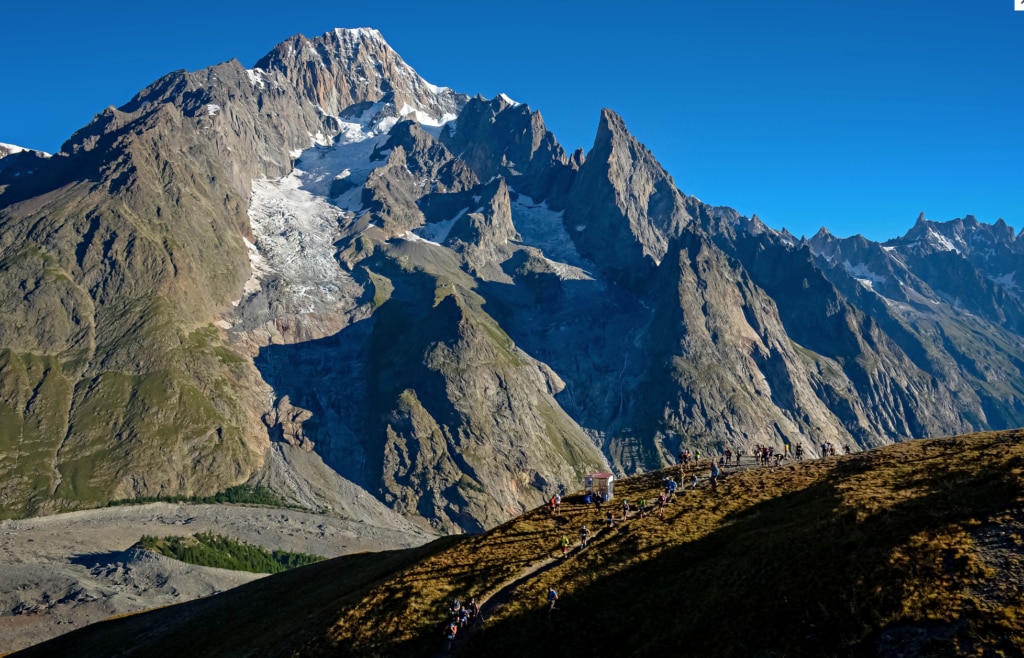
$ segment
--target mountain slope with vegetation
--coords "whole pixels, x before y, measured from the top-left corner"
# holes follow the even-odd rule
[[[868,656],[1021,655],[1024,644],[1024,430],[908,442],[847,456],[730,472],[714,492],[701,471],[701,487],[678,494],[661,518],[656,512],[606,528],[605,513],[623,499],[656,498],[665,476],[680,474],[676,467],[619,481],[615,500],[601,511],[570,496],[557,516],[542,507],[477,536],[448,537],[409,551],[349,556],[289,571],[208,599],[98,624],[25,651],[24,656],[130,655],[433,656],[443,653],[441,629],[452,597],[481,597],[486,621],[456,639],[454,655],[592,655],[597,647],[607,655],[654,655],[672,647],[705,656]],[[596,532],[588,547],[580,550],[575,535],[583,522]],[[574,541],[569,558],[558,558],[558,541],[564,533]],[[557,609],[549,612],[544,597],[549,586],[561,593]]]
[[[801,239],[685,193],[613,110],[601,110],[592,148],[566,153],[536,110],[501,95],[489,100],[429,84],[375,30],[363,28],[289,38],[248,69],[234,59],[196,72],[176,71],[157,80],[120,108],[105,108],[50,157],[0,151],[0,518],[16,518],[103,505],[112,500],[209,496],[234,486],[265,482],[290,503],[309,505],[338,491],[274,458],[286,446],[313,453],[349,486],[415,522],[445,532],[478,532],[522,513],[596,468],[628,475],[666,466],[682,445],[706,451],[787,445],[815,455],[822,439],[859,450],[903,440],[1024,426],[1024,258],[1024,238],[1002,222],[920,220],[908,234],[885,244],[827,234]]]

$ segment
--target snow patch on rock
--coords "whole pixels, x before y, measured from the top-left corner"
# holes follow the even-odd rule
[[[883,284],[887,281],[887,277],[878,274],[874,272],[864,263],[852,264],[848,261],[844,261],[843,266],[847,273],[858,281],[867,288],[873,290],[874,284]]]
[[[531,197],[520,194],[511,205],[513,224],[522,237],[522,244],[540,249],[561,278],[591,279],[589,272],[593,270],[593,264],[582,258],[576,249],[575,245],[565,228],[563,220],[564,212],[551,210],[545,202],[537,203]]]
[[[1012,289],[1018,289],[1019,287],[1015,280],[1016,275],[1016,271],[1011,271],[1000,276],[992,278],[993,282],[1004,287]]]

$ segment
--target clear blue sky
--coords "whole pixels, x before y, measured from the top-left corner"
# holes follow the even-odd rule
[[[51,151],[105,106],[122,104],[157,77],[176,69],[198,69],[235,57],[248,66],[291,34],[317,35],[336,27],[376,26],[402,57],[432,83],[490,97],[502,91],[540,111],[566,149],[590,148],[602,106],[621,113],[631,131],[654,152],[684,192],[761,217],[771,226],[810,236],[823,224],[840,237],[859,233],[880,241],[906,232],[921,211],[936,221],[973,214],[986,223],[1001,217],[1018,230],[1024,227],[1024,11],[1013,12],[1013,0],[689,0],[458,2],[264,2],[260,0],[190,3],[32,1],[4,3],[0,11],[0,141]]]

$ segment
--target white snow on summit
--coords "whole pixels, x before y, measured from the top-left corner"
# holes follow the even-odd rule
[[[45,158],[51,157],[51,154],[45,152],[27,148],[12,144],[4,143],[0,143],[0,158],[19,153],[29,151],[34,151]]]
[[[349,35],[356,39],[361,38],[365,35],[367,37],[373,39],[383,40],[383,36],[378,29],[366,27],[360,27],[358,28],[335,28],[334,30],[335,34],[342,38]]]

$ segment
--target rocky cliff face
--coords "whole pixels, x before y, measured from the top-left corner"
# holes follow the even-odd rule
[[[645,147],[629,134],[621,117],[609,110],[603,110],[593,148],[587,156],[571,189],[565,216],[566,226],[583,255],[593,261],[613,279],[627,285],[642,284],[664,257],[671,238],[677,236],[692,219],[685,207],[684,198],[670,177]]]
[[[616,113],[602,111],[591,152],[567,155],[536,112],[505,97],[473,99],[421,79],[372,29],[289,38],[249,70],[234,60],[199,72],[171,72],[119,109],[107,108],[51,158],[0,157],[0,506],[3,516],[19,516],[141,495],[206,493],[267,474],[264,459],[273,441],[316,452],[333,471],[405,515],[449,532],[489,527],[540,502],[558,488],[576,488],[588,469],[642,470],[662,465],[683,445],[709,450],[804,444],[813,455],[822,440],[861,448],[909,438],[1024,425],[1024,308],[1017,282],[1022,242],[1006,224],[920,221],[904,238],[883,245],[821,233],[806,241],[684,194]],[[301,480],[275,466],[273,482]],[[315,500],[313,484],[289,484]]]

